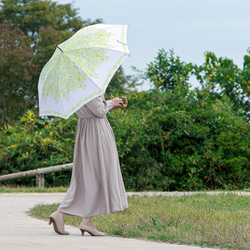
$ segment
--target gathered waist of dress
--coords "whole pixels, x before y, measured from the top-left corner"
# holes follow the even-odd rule
[[[83,119],[94,118],[101,119],[106,117],[107,116],[101,117],[100,117],[93,115],[88,115],[80,117],[78,115],[78,119]]]

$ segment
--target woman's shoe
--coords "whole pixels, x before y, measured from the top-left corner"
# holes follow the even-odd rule
[[[69,233],[68,232],[64,230],[64,224],[62,222],[61,217],[60,219],[59,215],[57,211],[53,213],[50,216],[49,226],[52,222],[53,223],[54,229],[55,232],[61,235],[69,235]]]
[[[90,235],[95,236],[105,236],[105,233],[101,232],[96,229],[94,229],[90,226],[86,224],[83,222],[82,221],[79,227],[80,231],[81,229],[82,235],[83,237],[86,230]]]

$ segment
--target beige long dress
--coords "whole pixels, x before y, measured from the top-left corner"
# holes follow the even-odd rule
[[[113,103],[110,99],[106,102],[103,95],[94,99],[85,105],[76,112],[78,119],[76,134],[73,165],[71,181],[69,188],[65,196],[58,209],[61,212],[72,215],[79,216],[84,218],[123,210],[128,207],[127,198],[121,173],[118,154],[115,140],[113,132],[106,115],[113,107]]]

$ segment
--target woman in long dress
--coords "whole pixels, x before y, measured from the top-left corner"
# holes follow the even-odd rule
[[[65,231],[63,217],[64,214],[72,215],[82,217],[83,219],[79,227],[83,236],[85,231],[94,236],[102,236],[106,234],[97,230],[91,222],[91,217],[94,216],[123,210],[128,208],[128,204],[125,190],[120,168],[119,159],[113,131],[107,119],[106,114],[116,109],[124,106],[122,99],[117,97],[106,101],[103,95],[94,99],[85,105],[76,112],[78,119],[76,134],[74,154],[72,174],[69,188],[57,211],[50,215],[50,224],[53,223],[54,229],[58,234],[66,235],[70,233]]]

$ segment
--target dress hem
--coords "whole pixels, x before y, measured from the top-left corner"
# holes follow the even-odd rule
[[[100,215],[108,214],[121,211],[125,211],[124,210],[129,208],[129,206],[125,206],[124,208],[112,211],[102,213],[91,215],[84,216],[75,214],[70,214],[72,213],[65,212],[62,210],[58,208],[57,210],[62,213],[72,216],[82,217],[83,218],[87,218]]]

